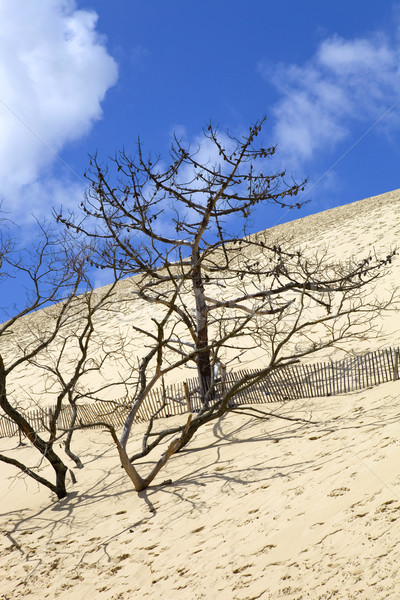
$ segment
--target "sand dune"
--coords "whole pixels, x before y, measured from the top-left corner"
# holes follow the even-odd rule
[[[309,257],[323,250],[334,260],[346,260],[354,256],[361,259],[372,253],[384,257],[400,241],[400,190],[330,210],[269,229],[261,234],[268,245],[281,244],[296,249],[300,249]],[[122,338],[128,356],[142,356],[149,341],[132,330],[132,323],[145,330],[153,328],[152,318],[161,314],[162,310],[154,304],[139,299],[136,294],[135,278],[128,278],[120,283],[113,297],[113,314],[108,310],[99,313],[95,318],[98,343],[108,340],[109,348],[117,347]],[[41,376],[44,372],[24,364],[10,376],[9,383],[18,393],[18,401],[21,406],[28,408],[54,405],[60,389],[55,382],[52,386]],[[379,322],[380,329],[372,343],[370,337],[365,341],[357,339],[313,355],[309,360],[341,359],[345,353],[368,351],[373,343],[374,349],[398,344],[400,337],[400,321],[397,317],[397,312],[388,311]],[[30,338],[40,335],[52,318],[52,307],[23,319],[13,327],[13,334],[1,342],[8,345],[1,351],[9,357],[15,352],[19,352],[18,343],[26,343]],[[118,399],[125,395],[125,386],[117,384],[117,372],[125,373],[128,367],[126,361],[121,361],[121,368],[117,368],[115,360],[109,359],[102,368],[102,377],[96,372],[82,379],[83,386],[88,390],[99,387],[99,382],[112,385],[100,395],[107,399]],[[253,347],[240,357],[240,362],[235,361],[228,364],[231,370],[264,366],[266,361],[265,348],[255,348],[253,342],[248,340]],[[392,288],[400,284],[400,258],[393,263],[390,276],[379,283],[378,292],[382,298],[388,297]],[[167,384],[196,376],[195,370],[184,367],[178,372],[174,371],[166,377]],[[64,362],[64,369],[73,368],[69,357],[74,347],[68,347]],[[231,357],[228,353],[221,358],[227,363]],[[192,298],[187,296],[187,305],[192,305]],[[99,288],[100,295],[108,288]]]
[[[0,464],[1,481],[0,596],[3,600],[26,598],[127,600],[141,598],[173,600],[222,599],[246,600],[257,599],[394,599],[400,596],[400,545],[400,441],[400,381],[344,396],[311,399],[264,405],[264,410],[278,414],[259,421],[248,414],[230,415],[201,429],[187,449],[173,458],[151,488],[137,495],[130,485],[105,432],[77,433],[75,443],[85,464],[84,471],[74,470],[78,480],[65,500],[55,501],[48,491],[19,475],[8,465]],[[373,248],[377,251],[396,245],[400,239],[400,190],[292,222],[269,230],[271,238],[289,238],[313,248],[324,244],[335,255],[344,257]],[[400,321],[397,314],[388,314],[383,320],[380,338],[355,342],[348,351],[362,351],[399,343]],[[27,447],[16,448],[17,438],[0,439],[0,449],[21,460],[36,461]],[[400,285],[400,265],[398,260],[384,288]],[[131,446],[140,439],[144,424],[136,427]],[[298,418],[296,422],[278,418],[287,416]]]
[[[190,449],[172,460],[162,475],[172,481],[171,485],[157,486],[136,495],[119,467],[105,435],[80,436],[79,445],[86,448],[85,472],[77,473],[79,479],[68,499],[52,503],[46,492],[15,478],[2,466],[3,474],[10,477],[2,494],[0,562],[3,576],[2,598],[102,598],[109,600],[136,598],[230,598],[243,600],[253,598],[352,598],[371,599],[396,598],[400,589],[399,561],[400,505],[399,382],[352,395],[267,406],[279,414],[309,419],[314,423],[295,423],[275,418],[261,422],[245,415],[226,418],[198,434]],[[11,447],[16,440],[1,440],[1,446]]]

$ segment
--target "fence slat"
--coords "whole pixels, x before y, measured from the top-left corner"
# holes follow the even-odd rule
[[[395,354],[395,357],[393,371],[393,380],[398,380],[399,378],[399,365],[400,351],[398,347]]]
[[[386,355],[384,351],[382,349],[381,354],[381,359],[383,366],[385,377],[385,382],[388,382],[390,379],[388,375],[387,363],[386,359]]]
[[[231,401],[231,405],[273,402],[285,402],[291,399],[335,395],[365,388],[398,378],[400,352],[400,348],[390,348],[347,358],[336,362],[292,365],[271,371],[264,377],[250,385],[248,389],[240,390]],[[166,405],[157,417],[164,417],[201,409],[199,382],[197,378],[192,378],[183,383],[172,383],[165,388],[166,398]],[[86,424],[102,421],[117,427],[124,425],[129,409],[129,401],[125,398],[113,402],[97,401],[93,404],[82,404],[77,406],[77,421]],[[163,389],[160,387],[151,389],[136,416],[136,422],[148,421],[160,408],[164,400]],[[41,410],[37,408],[28,410],[23,414],[37,432],[45,432],[56,406]],[[224,389],[228,391],[238,381],[244,376],[257,373],[257,370],[242,370],[237,372],[227,373],[224,382],[218,382],[215,386],[215,402],[220,399]],[[0,437],[9,437],[18,434],[18,427],[6,414],[0,414]],[[57,420],[58,427],[66,429],[70,427],[72,416],[72,407],[67,405],[62,407]]]

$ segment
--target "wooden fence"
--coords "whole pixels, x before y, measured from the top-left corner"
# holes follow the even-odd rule
[[[301,363],[274,370],[245,389],[240,390],[230,402],[231,407],[246,404],[262,404],[270,402],[282,402],[295,399],[336,395],[363,389],[399,378],[400,348],[389,348],[347,358],[340,361],[319,363],[306,365]],[[175,384],[152,390],[140,408],[136,416],[137,423],[147,421],[158,411],[157,418],[172,416],[198,410],[201,406],[199,383],[196,377],[183,383]],[[77,406],[77,423],[88,424],[102,421],[118,427],[123,425],[130,407],[128,399],[124,398],[118,401],[101,402]],[[54,408],[27,410],[25,416],[37,432],[46,431]],[[220,381],[215,384],[215,396],[216,400],[244,376],[257,374],[257,370],[243,370],[227,374],[224,382]],[[8,437],[18,434],[18,426],[3,413],[0,417],[0,437]],[[70,427],[72,415],[72,406],[63,406],[56,425],[61,429]]]

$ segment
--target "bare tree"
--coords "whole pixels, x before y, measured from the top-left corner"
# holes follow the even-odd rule
[[[120,439],[107,424],[119,451],[121,462],[138,491],[147,487],[171,456],[186,445],[201,425],[224,414],[232,398],[274,370],[297,362],[305,356],[349,338],[371,333],[372,318],[388,307],[391,299],[377,300],[372,292],[375,283],[388,267],[395,252],[391,251],[382,259],[370,255],[339,264],[323,251],[314,257],[285,240],[272,243],[268,234],[248,235],[249,217],[272,204],[291,209],[302,207],[296,198],[306,182],[287,184],[284,171],[268,175],[268,160],[275,154],[275,148],[255,145],[264,121],[259,121],[242,137],[233,137],[210,125],[204,133],[204,147],[191,149],[176,138],[172,146],[170,166],[165,167],[159,158],[145,157],[140,142],[135,159],[123,152],[113,160],[114,171],[104,167],[96,156],[91,157],[88,194],[82,205],[84,216],[80,221],[70,215],[59,214],[58,219],[79,235],[94,239],[101,244],[89,260],[96,266],[130,277],[134,297],[149,304],[152,328],[142,328],[135,324],[134,306],[132,302],[132,329],[143,340],[136,384],[131,391],[131,408]],[[173,372],[182,377],[181,369],[192,365],[197,369],[202,405],[200,413],[190,415],[185,423],[174,429],[153,432],[153,418],[144,437],[141,451],[129,458],[127,444],[136,415],[152,388]],[[215,369],[221,360],[237,365],[241,356],[256,353],[264,356],[265,367],[240,379],[222,394],[216,388]],[[168,447],[148,476],[142,479],[133,463],[167,439]],[[206,149],[211,158],[203,160]]]
[[[100,372],[104,362],[110,355],[110,350],[96,347],[95,352],[100,358],[93,358],[89,351],[93,339],[95,315],[106,306],[113,292],[113,286],[109,286],[104,293],[92,293],[86,277],[85,268],[87,263],[86,248],[73,249],[64,241],[54,238],[48,228],[41,227],[40,240],[28,250],[17,251],[10,232],[2,230],[3,242],[1,247],[2,275],[6,284],[8,278],[18,278],[27,289],[26,303],[21,306],[9,306],[9,319],[0,326],[0,410],[2,418],[8,418],[16,424],[20,432],[39,453],[40,462],[36,467],[29,466],[14,457],[0,454],[0,461],[13,465],[23,473],[50,489],[61,499],[67,494],[66,479],[68,467],[55,448],[56,443],[65,438],[65,451],[78,467],[83,467],[80,459],[71,449],[71,439],[77,419],[77,403],[85,394],[85,388],[80,381],[92,371]],[[72,406],[72,416],[69,428],[63,430],[56,424],[65,405]],[[31,420],[27,411],[29,401],[43,411],[42,434],[36,421]],[[55,482],[41,474],[38,468],[44,460],[51,466],[55,475]],[[22,377],[23,384],[19,387],[17,382]],[[49,418],[49,401],[52,405]]]

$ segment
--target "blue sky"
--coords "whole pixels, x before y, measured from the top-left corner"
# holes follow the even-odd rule
[[[400,3],[365,0],[325,2],[314,0],[269,2],[265,0],[204,0],[200,2],[177,0],[75,0],[0,0],[0,195],[4,209],[25,232],[29,230],[33,214],[40,218],[51,215],[52,206],[77,207],[84,190],[83,174],[88,165],[88,153],[96,152],[105,159],[123,147],[133,154],[138,135],[148,150],[167,155],[173,130],[179,131],[189,143],[197,139],[209,119],[238,135],[263,114],[268,118],[263,135],[268,145],[277,144],[278,152],[271,169],[285,169],[297,179],[310,178],[305,198],[312,200],[301,213],[265,211],[257,215],[256,230],[284,221],[400,187],[400,69]]]

